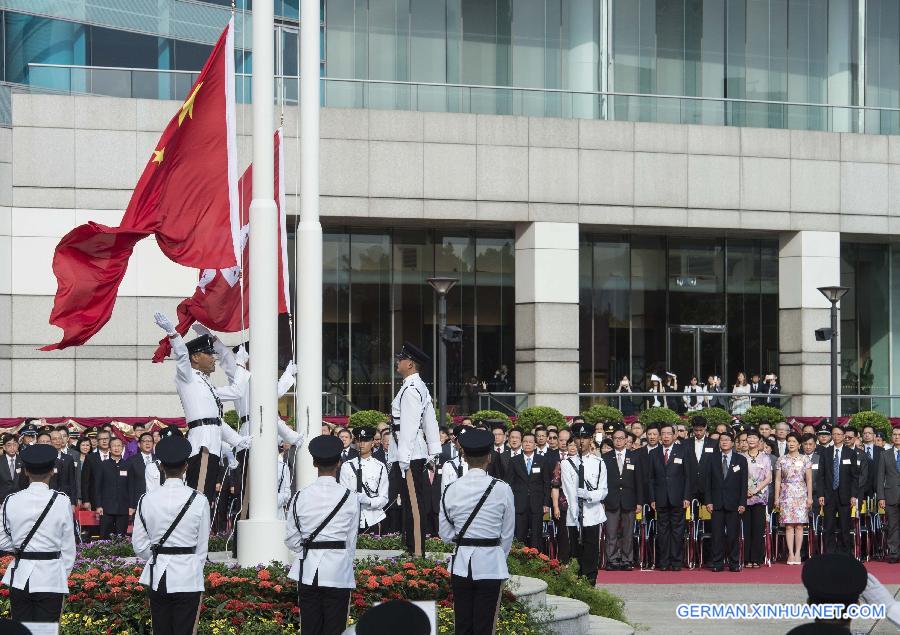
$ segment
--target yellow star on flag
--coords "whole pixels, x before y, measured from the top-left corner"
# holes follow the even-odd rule
[[[185,117],[188,116],[192,119],[194,103],[196,96],[203,84],[201,81],[194,89],[191,94],[183,104],[178,117],[179,126],[181,125]]]
[[[160,149],[153,151],[153,157],[152,162],[157,162],[155,163],[161,164],[163,160],[165,148],[164,147]]]

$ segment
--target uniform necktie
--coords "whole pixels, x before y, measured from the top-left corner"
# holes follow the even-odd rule
[[[664,448],[664,464],[668,465],[669,455],[669,448]]]
[[[529,476],[531,473],[532,463],[532,459],[533,458],[530,457],[526,458],[526,469]]]
[[[723,477],[728,475],[727,474],[728,464],[727,460],[727,456],[723,454],[722,459],[722,467]]]
[[[840,480],[840,448],[835,447],[834,450],[833,473],[833,489],[838,491]]]
[[[617,452],[617,463],[619,472],[621,475],[623,468],[623,455],[621,452]]]

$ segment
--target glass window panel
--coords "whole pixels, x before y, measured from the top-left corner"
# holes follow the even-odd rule
[[[667,311],[666,302],[666,247],[664,238],[656,237],[634,236],[631,242],[630,260],[631,282],[630,309],[632,324],[632,382],[643,391],[649,386],[649,377],[652,372],[658,372],[666,367],[666,354]]]
[[[893,107],[900,105],[900,6],[896,1],[886,0],[870,0],[866,6],[866,83],[865,96],[867,105]],[[874,111],[866,115],[866,132],[896,134],[900,129],[900,122],[896,113],[879,113]]]
[[[724,324],[724,319],[724,256],[722,240],[712,240],[704,241],[672,237],[669,242],[668,262],[669,324]]]
[[[367,31],[368,17],[368,5],[366,0],[327,0],[328,32],[325,42],[325,55],[327,62],[327,75],[331,77],[364,79],[368,78],[368,35]],[[365,106],[363,85],[358,83],[340,82],[329,82],[325,85],[324,98],[327,106],[360,108]]]
[[[408,52],[409,36],[409,0],[369,0],[369,26],[368,53],[369,57],[368,78],[378,80],[408,80],[409,74]],[[409,109],[411,105],[411,90],[409,86],[382,84],[373,84],[368,87],[369,107],[381,109]]]
[[[150,36],[102,28],[94,26],[91,30],[90,51],[91,65],[96,66],[154,69],[158,67],[159,46],[158,37]]]
[[[335,394],[352,400],[350,378],[350,333],[349,310],[350,279],[349,264],[350,235],[345,233],[325,232],[323,242],[323,392]],[[326,400],[326,404],[334,404],[340,406],[343,399]],[[295,253],[293,249],[289,253],[289,261],[295,263]],[[335,413],[343,413],[342,409],[336,408]],[[291,281],[295,280],[295,274],[292,270]]]
[[[544,54],[546,28],[545,23],[545,0],[520,0],[516,3],[512,24],[512,85],[519,87],[543,88],[545,83]],[[544,113],[544,94],[539,92],[525,92],[520,94],[522,101],[522,114],[541,117]]]
[[[475,270],[475,236],[443,235],[435,238],[435,276],[457,278],[459,282],[447,293],[447,324],[463,328],[463,340],[460,344],[447,344],[447,373],[448,389],[447,404],[458,410],[462,387],[466,378],[475,372],[476,319]],[[438,344],[440,336],[438,316],[435,311],[433,326]]]
[[[761,339],[760,256],[758,245],[753,241],[728,240],[727,249],[727,302],[728,370],[723,380],[727,380],[729,386],[734,385],[738,372],[744,372],[749,380],[752,373],[765,372],[761,367]]]
[[[447,81],[447,13],[446,0],[410,0],[410,38],[409,81],[442,83]],[[418,109],[426,111],[446,111],[448,107],[447,98],[447,87],[429,87],[421,86],[416,88]]]
[[[613,239],[595,242],[593,246],[593,324],[590,345],[592,362],[591,391],[613,391],[621,378],[630,374],[629,317],[629,291],[630,287],[629,246],[627,242]]]
[[[212,51],[212,46],[176,40],[174,42],[175,56],[174,69],[179,70],[201,71]]]
[[[434,275],[435,265],[434,261],[435,251],[431,233],[411,230],[396,230],[393,235],[392,254],[392,267],[391,308],[393,320],[393,348],[397,351],[405,340],[419,346],[435,360],[435,333],[433,328],[435,315],[434,293],[424,280]],[[432,388],[436,375],[436,366],[432,365],[423,375],[423,380]]]
[[[72,73],[67,69],[39,68],[29,69],[29,63],[72,65],[87,65],[89,61],[88,50],[88,27],[76,23],[6,12],[4,23],[4,52],[7,81],[18,83],[31,83],[52,89],[86,91],[83,74]]]
[[[515,351],[514,328],[515,316],[514,277],[514,239],[510,236],[480,235],[476,236],[476,345],[472,376],[487,383],[489,389],[495,388],[492,382],[496,372],[505,366],[511,388],[515,388]],[[470,406],[478,407],[469,398]]]

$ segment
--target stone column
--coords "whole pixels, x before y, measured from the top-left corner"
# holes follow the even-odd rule
[[[814,330],[830,326],[830,304],[817,289],[821,287],[840,284],[840,232],[800,231],[783,233],[780,237],[779,258],[779,331],[780,377],[783,391],[795,395],[791,401],[790,414],[794,416],[830,416],[830,343],[816,341]]]
[[[517,224],[515,251],[516,351],[516,390],[529,393],[529,405],[542,405],[555,407],[568,416],[579,413],[578,390],[578,366],[579,236],[577,223],[532,222]]]

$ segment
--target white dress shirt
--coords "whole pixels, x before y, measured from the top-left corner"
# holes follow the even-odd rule
[[[298,492],[288,507],[286,546],[297,555],[287,577],[311,586],[317,572],[319,586],[338,588],[355,588],[354,558],[359,523],[360,507],[353,491],[330,521],[313,541],[345,541],[345,549],[314,549],[307,552],[300,581],[300,567],[303,556],[303,541],[315,531],[337,505],[348,489],[339,483],[331,476],[320,476],[317,480]]]
[[[702,458],[704,452],[712,453],[714,449],[711,447],[706,447],[706,441],[707,437],[704,436],[702,439],[698,440],[695,437],[693,442],[694,446],[694,451],[695,457],[698,463],[699,463]]]
[[[276,482],[277,490],[277,508],[276,512],[278,520],[286,520],[286,507],[290,500],[292,478],[291,471],[288,465],[284,462],[283,457],[279,453],[277,464]]]
[[[195,547],[195,553],[186,555],[158,554],[153,573],[152,587],[155,591],[164,573],[171,572],[166,577],[166,589],[168,593],[204,591],[204,566],[207,558],[210,522],[209,502],[202,493],[197,493],[193,502],[163,546],[168,547]],[[145,586],[150,584],[150,574],[151,546],[158,543],[169,528],[194,490],[188,487],[178,478],[168,478],[162,486],[142,496],[139,502],[133,529],[132,543],[136,556],[147,561],[139,582]]]
[[[441,472],[441,480],[442,494],[449,485],[458,480],[463,476],[468,473],[468,464],[462,456],[457,457],[444,463]],[[457,470],[461,465],[461,471],[458,476]]]
[[[361,509],[360,518],[360,528],[365,529],[378,523],[387,516],[383,510],[388,501],[388,485],[389,479],[385,464],[370,455],[366,460],[358,456],[342,464],[340,471],[340,484],[357,494],[358,486],[357,472],[361,463],[363,487],[358,496]]]
[[[390,440],[388,462],[393,463],[409,464],[412,460],[425,459],[440,454],[441,448],[438,426],[430,393],[417,372],[406,378],[391,404],[392,416],[392,423],[400,425],[396,440],[392,433]]]
[[[60,492],[56,500],[25,549],[26,552],[61,552],[61,558],[52,560],[19,560],[13,580],[13,588],[24,589],[28,582],[31,593],[68,593],[68,577],[75,563],[75,546],[72,509],[68,496]],[[3,526],[0,530],[0,550],[13,551],[21,545],[48,503],[53,493],[45,483],[33,482],[28,488],[7,497],[0,510]],[[13,571],[13,561],[6,570],[2,583],[9,586]]]
[[[221,419],[221,401],[235,401],[243,396],[245,386],[239,383],[233,383],[225,387],[214,387],[209,378],[202,372],[191,367],[187,348],[180,335],[170,338],[172,346],[172,353],[176,363],[176,387],[185,415],[186,422],[202,419]],[[230,426],[221,423],[217,426],[212,425],[196,426],[188,432],[188,439],[192,446],[191,456],[195,455],[205,446],[212,455],[221,456],[221,445],[223,440],[235,447],[244,441]]]
[[[160,482],[161,476],[159,466],[156,461],[152,461],[145,466],[144,474],[145,484],[145,494],[148,494],[162,486]]]
[[[489,496],[467,529],[464,538],[500,539],[500,546],[493,547],[460,546],[453,559],[452,573],[465,578],[471,569],[472,580],[505,579],[509,577],[507,559],[515,532],[515,511],[512,490],[504,481],[497,481]],[[466,474],[444,490],[439,513],[439,535],[444,542],[451,543],[463,527],[492,480],[483,469],[469,469]]]
[[[605,522],[606,518],[605,510],[602,502],[605,498],[608,490],[607,477],[607,472],[601,459],[592,454],[587,454],[583,456],[584,464],[584,471],[585,489],[589,490],[589,498],[583,502],[583,526],[593,526]],[[578,526],[578,498],[577,494],[579,457],[574,455],[561,462],[561,482],[563,491],[569,504],[566,522],[567,526]]]

